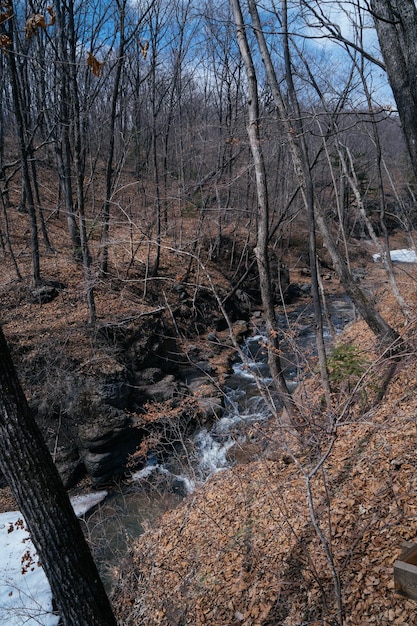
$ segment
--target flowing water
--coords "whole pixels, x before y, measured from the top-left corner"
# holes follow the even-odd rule
[[[153,520],[164,512],[176,506],[185,494],[190,493],[213,473],[227,468],[230,464],[229,452],[234,445],[244,443],[251,424],[267,419],[270,414],[262,389],[276,405],[277,399],[269,390],[271,380],[267,362],[266,340],[260,327],[259,332],[248,338],[243,346],[244,360],[236,361],[225,388],[225,409],[222,418],[212,425],[210,429],[202,428],[188,444],[184,454],[161,463],[155,458],[142,470],[132,475],[130,484],[108,498],[86,521],[87,530],[95,556],[106,584],[110,588],[113,575],[112,569],[119,564],[131,541],[142,534],[144,522]],[[303,370],[303,363],[315,350],[314,315],[311,305],[301,306],[287,316],[278,317],[286,379],[290,390],[294,389]],[[353,318],[353,309],[349,299],[335,298],[329,302],[329,323],[324,330],[327,343]]]

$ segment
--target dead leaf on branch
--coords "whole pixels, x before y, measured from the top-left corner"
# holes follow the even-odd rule
[[[52,6],[46,7],[50,17],[49,23],[47,25],[44,14],[33,14],[30,16],[28,18],[25,25],[26,39],[30,39],[36,32],[38,28],[46,29],[47,27],[52,26],[56,23],[56,15],[54,11]]]
[[[101,75],[102,68],[104,64],[103,62],[99,62],[94,55],[90,52],[88,52],[87,65],[91,68],[92,72],[95,76],[100,77]]]
[[[40,14],[32,14],[27,20],[24,29],[26,33],[26,39],[30,39],[36,32],[38,28],[46,29],[46,24],[44,15]]]
[[[149,41],[145,41],[143,44],[140,40],[139,44],[142,52],[143,59],[146,60],[147,55],[149,47]]]
[[[1,49],[5,52],[7,52],[8,48],[10,48],[12,44],[12,40],[11,39],[8,35],[4,34],[3,34],[1,35],[0,36],[0,49]]]
[[[9,20],[12,15],[12,8],[9,2],[0,2],[0,25],[8,20]]]
[[[56,22],[56,15],[52,6],[48,6],[47,9],[48,12],[50,16],[50,20],[48,26],[51,26],[55,24]]]

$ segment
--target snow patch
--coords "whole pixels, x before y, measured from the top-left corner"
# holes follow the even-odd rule
[[[19,511],[5,513],[0,515],[0,624],[15,626],[27,625],[56,626],[59,621],[59,616],[53,614],[52,597],[49,584],[43,570],[38,564],[38,558],[22,516]]]
[[[417,263],[417,254],[415,250],[411,249],[400,249],[396,250],[391,250],[390,253],[391,260],[394,262],[413,263]],[[373,257],[374,262],[378,262],[382,259],[380,254],[374,254]]]
[[[78,496],[71,497],[71,502],[75,513],[77,517],[81,517],[87,513],[91,509],[106,498],[108,494],[106,490]]]
[[[59,622],[59,616],[53,613],[52,596],[49,583],[43,570],[39,564],[38,557],[22,515],[19,511],[14,511],[0,514],[0,624],[10,626],[57,626]],[[71,502],[77,517],[80,517],[108,495],[106,491],[102,491],[72,498]]]

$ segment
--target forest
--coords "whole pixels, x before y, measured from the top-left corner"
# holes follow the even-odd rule
[[[417,222],[417,10],[413,0],[328,1],[282,0],[102,0],[26,1],[0,0],[0,277],[0,513],[20,509],[51,588],[56,613],[64,626],[151,625],[341,626],[351,624],[414,624],[416,593],[398,583],[394,569],[405,543],[412,548],[417,528],[415,517],[415,375],[416,268],[413,255]],[[177,506],[130,540],[112,573],[111,592],[104,588],[97,570],[98,543],[78,521],[67,496],[85,491],[125,489],[133,474],[150,469],[138,497],[164,493],[179,496]],[[264,409],[230,432],[230,449],[222,470],[201,476],[196,469],[199,436],[219,424],[230,404],[231,381],[238,368],[252,379]],[[268,376],[255,369],[246,342],[256,337]],[[339,323],[333,307],[343,300],[351,310]],[[311,331],[311,346],[302,340]]]

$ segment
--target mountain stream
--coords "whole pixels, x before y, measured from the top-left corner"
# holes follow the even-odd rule
[[[151,458],[146,467],[132,475],[129,485],[112,494],[91,514],[86,518],[86,531],[105,584],[109,589],[114,576],[113,568],[117,566],[127,551],[131,541],[143,533],[146,522],[151,522],[162,513],[175,507],[185,495],[191,493],[212,474],[231,465],[229,450],[245,441],[250,424],[267,419],[271,415],[262,393],[262,387],[267,391],[271,381],[266,359],[265,338],[260,327],[245,342],[242,348],[245,357],[244,361],[239,359],[233,366],[233,371],[227,380],[224,403],[225,407],[223,416],[208,429],[204,428],[196,433],[192,441],[186,443],[184,453],[161,464],[156,458]],[[299,307],[288,315],[279,315],[278,320],[284,357],[285,376],[290,390],[294,390],[303,371],[303,363],[315,350],[314,315],[311,304]],[[329,301],[325,338],[327,345],[355,315],[350,299],[338,297]]]

